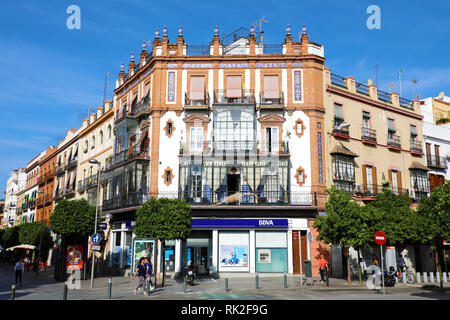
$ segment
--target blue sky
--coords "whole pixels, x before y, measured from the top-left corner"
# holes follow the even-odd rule
[[[423,1],[304,0],[252,1],[202,1],[168,0],[162,1],[126,0],[83,0],[23,0],[19,1],[1,1],[0,8],[0,109],[1,114],[0,137],[0,199],[2,197],[10,171],[23,165],[50,145],[56,145],[69,129],[80,125],[83,115],[102,104],[105,72],[112,73],[108,95],[109,99],[122,62],[128,65],[132,50],[138,57],[143,40],[153,40],[156,27],[162,28],[166,23],[170,41],[175,42],[179,25],[183,27],[185,42],[192,44],[207,44],[211,41],[215,24],[219,26],[220,34],[229,33],[242,26],[247,27],[264,15],[269,22],[263,26],[265,43],[282,43],[288,23],[295,38],[305,23],[311,41],[325,45],[326,64],[335,73],[345,76],[353,75],[359,83],[371,78],[375,80],[375,66],[379,64],[378,83],[381,90],[388,91],[388,83],[395,82],[395,91],[399,92],[397,71],[400,67],[406,71],[402,76],[403,97],[413,97],[411,80],[417,80],[415,92],[423,97],[437,96],[441,90],[450,96],[450,18],[450,0],[436,0],[431,3]],[[67,7],[74,4],[81,8],[81,30],[70,30],[66,28]],[[381,30],[369,30],[365,24],[369,16],[366,12],[369,5],[378,5],[381,10]]]

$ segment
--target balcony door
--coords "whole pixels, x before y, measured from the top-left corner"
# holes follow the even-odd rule
[[[227,196],[232,195],[240,191],[240,187],[239,189],[240,183],[240,174],[227,174]]]
[[[242,77],[233,75],[234,76],[227,76],[227,84],[226,97],[230,99],[234,99],[241,98],[242,96]]]
[[[279,150],[279,138],[278,127],[267,127],[266,130],[266,142],[265,140],[266,146],[266,151],[269,152],[278,152]]]
[[[201,172],[200,168],[193,168],[193,170],[191,176],[191,192],[190,197],[194,203],[199,203],[201,202],[202,194],[202,179]]]
[[[192,127],[190,130],[190,151],[193,152],[197,153],[201,153],[203,149],[203,127]]]

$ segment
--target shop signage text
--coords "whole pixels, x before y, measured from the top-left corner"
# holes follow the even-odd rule
[[[247,228],[251,229],[264,228],[269,228],[288,229],[288,219],[192,219],[192,228],[230,228]]]

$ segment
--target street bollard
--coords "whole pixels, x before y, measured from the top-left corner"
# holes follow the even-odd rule
[[[255,281],[255,288],[258,289],[259,289],[259,276],[260,275],[256,274]]]
[[[228,294],[229,291],[228,282],[228,278],[225,278],[225,289]]]
[[[420,272],[417,272],[416,275],[416,282],[419,283],[421,282]]]
[[[434,276],[433,272],[430,272],[430,282],[433,283],[434,283]]]
[[[147,295],[150,295],[150,280],[149,276],[146,280],[146,287]]]
[[[288,274],[284,273],[284,288],[287,288],[288,287],[287,282],[287,275]]]
[[[11,290],[11,300],[15,300],[15,292],[16,286],[14,285],[12,285]]]
[[[68,288],[67,284],[65,282],[64,286],[63,295],[63,300],[67,300]]]
[[[326,287],[329,287],[329,277],[327,273],[326,278]]]
[[[402,282],[405,284],[407,282],[406,278],[406,274],[404,271],[402,274]]]
[[[108,281],[108,299],[111,299],[112,295],[112,278],[109,278]]]
[[[436,272],[436,282],[439,283],[440,283],[440,276],[439,272]]]
[[[187,293],[186,284],[187,284],[186,281],[186,275],[184,278],[184,293]]]
[[[446,283],[447,283],[447,276],[445,272],[443,272],[443,282]]]
[[[425,272],[423,272],[423,282],[426,283],[428,282],[427,275],[427,273]]]

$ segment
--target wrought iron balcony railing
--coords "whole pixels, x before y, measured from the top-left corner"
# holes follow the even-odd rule
[[[401,147],[401,142],[400,137],[401,136],[389,133],[388,132],[387,139],[387,143],[388,147],[392,147],[400,149]]]
[[[261,47],[263,47],[263,54],[283,54],[283,45],[281,44],[265,44]]]
[[[285,154],[285,155],[290,153],[288,141],[283,141],[280,146],[278,143],[264,146],[260,149],[258,143],[258,142],[247,140],[241,141],[210,141],[198,143],[194,142],[187,146],[180,142],[180,155],[197,154],[212,154],[232,152],[237,153],[242,153],[275,154],[273,153],[281,154]]]
[[[362,135],[361,139],[367,141],[376,143],[376,130],[370,129],[371,128],[362,127]]]
[[[446,157],[437,156],[431,155],[427,155],[427,166],[430,167],[443,169],[447,169],[448,167],[448,165]]]
[[[368,86],[361,83],[356,82],[355,84],[356,86],[356,91],[361,94],[369,96],[369,88]]]
[[[209,93],[207,92],[193,92],[187,91],[185,94],[185,107],[209,107]]]
[[[131,106],[131,110],[128,114],[132,117],[137,117],[142,114],[150,111],[151,100],[149,97],[149,95],[148,95],[145,97],[139,102]]]
[[[71,158],[66,164],[66,170],[69,170],[76,167],[78,163],[78,157],[74,158]]]
[[[254,90],[226,89],[228,90],[214,90],[214,103],[221,104],[255,104],[255,99]]]
[[[413,139],[411,139],[410,142],[410,150],[417,153],[422,153],[422,141],[417,140]]]
[[[333,127],[332,134],[336,136],[343,136],[348,137],[349,135],[349,128],[350,126],[348,125],[344,127],[342,127],[334,122],[333,123]]]
[[[345,78],[335,74],[331,73],[331,83],[334,85],[339,86],[345,88],[347,88],[345,80]]]
[[[385,102],[390,103],[392,102],[391,98],[391,94],[380,90],[377,90],[378,98],[380,100]]]
[[[186,48],[186,55],[210,55],[210,46],[208,45],[187,45]]]
[[[61,163],[60,165],[59,163],[55,169],[55,174],[56,176],[60,176],[60,175],[64,174],[65,170],[64,165]]]
[[[111,157],[106,159],[106,162],[105,169],[108,170],[121,164],[130,161],[139,159],[146,160],[150,160],[150,156],[149,149],[145,149],[141,150],[142,149],[138,146],[134,146],[132,149],[123,151],[116,154]]]
[[[399,102],[400,106],[406,108],[410,110],[414,110],[413,103],[413,101],[407,99],[402,97],[399,97]]]
[[[273,106],[271,105],[279,106],[283,106],[284,104],[284,96],[282,91],[278,92],[267,92],[261,91],[260,94],[260,105],[265,106]]]

